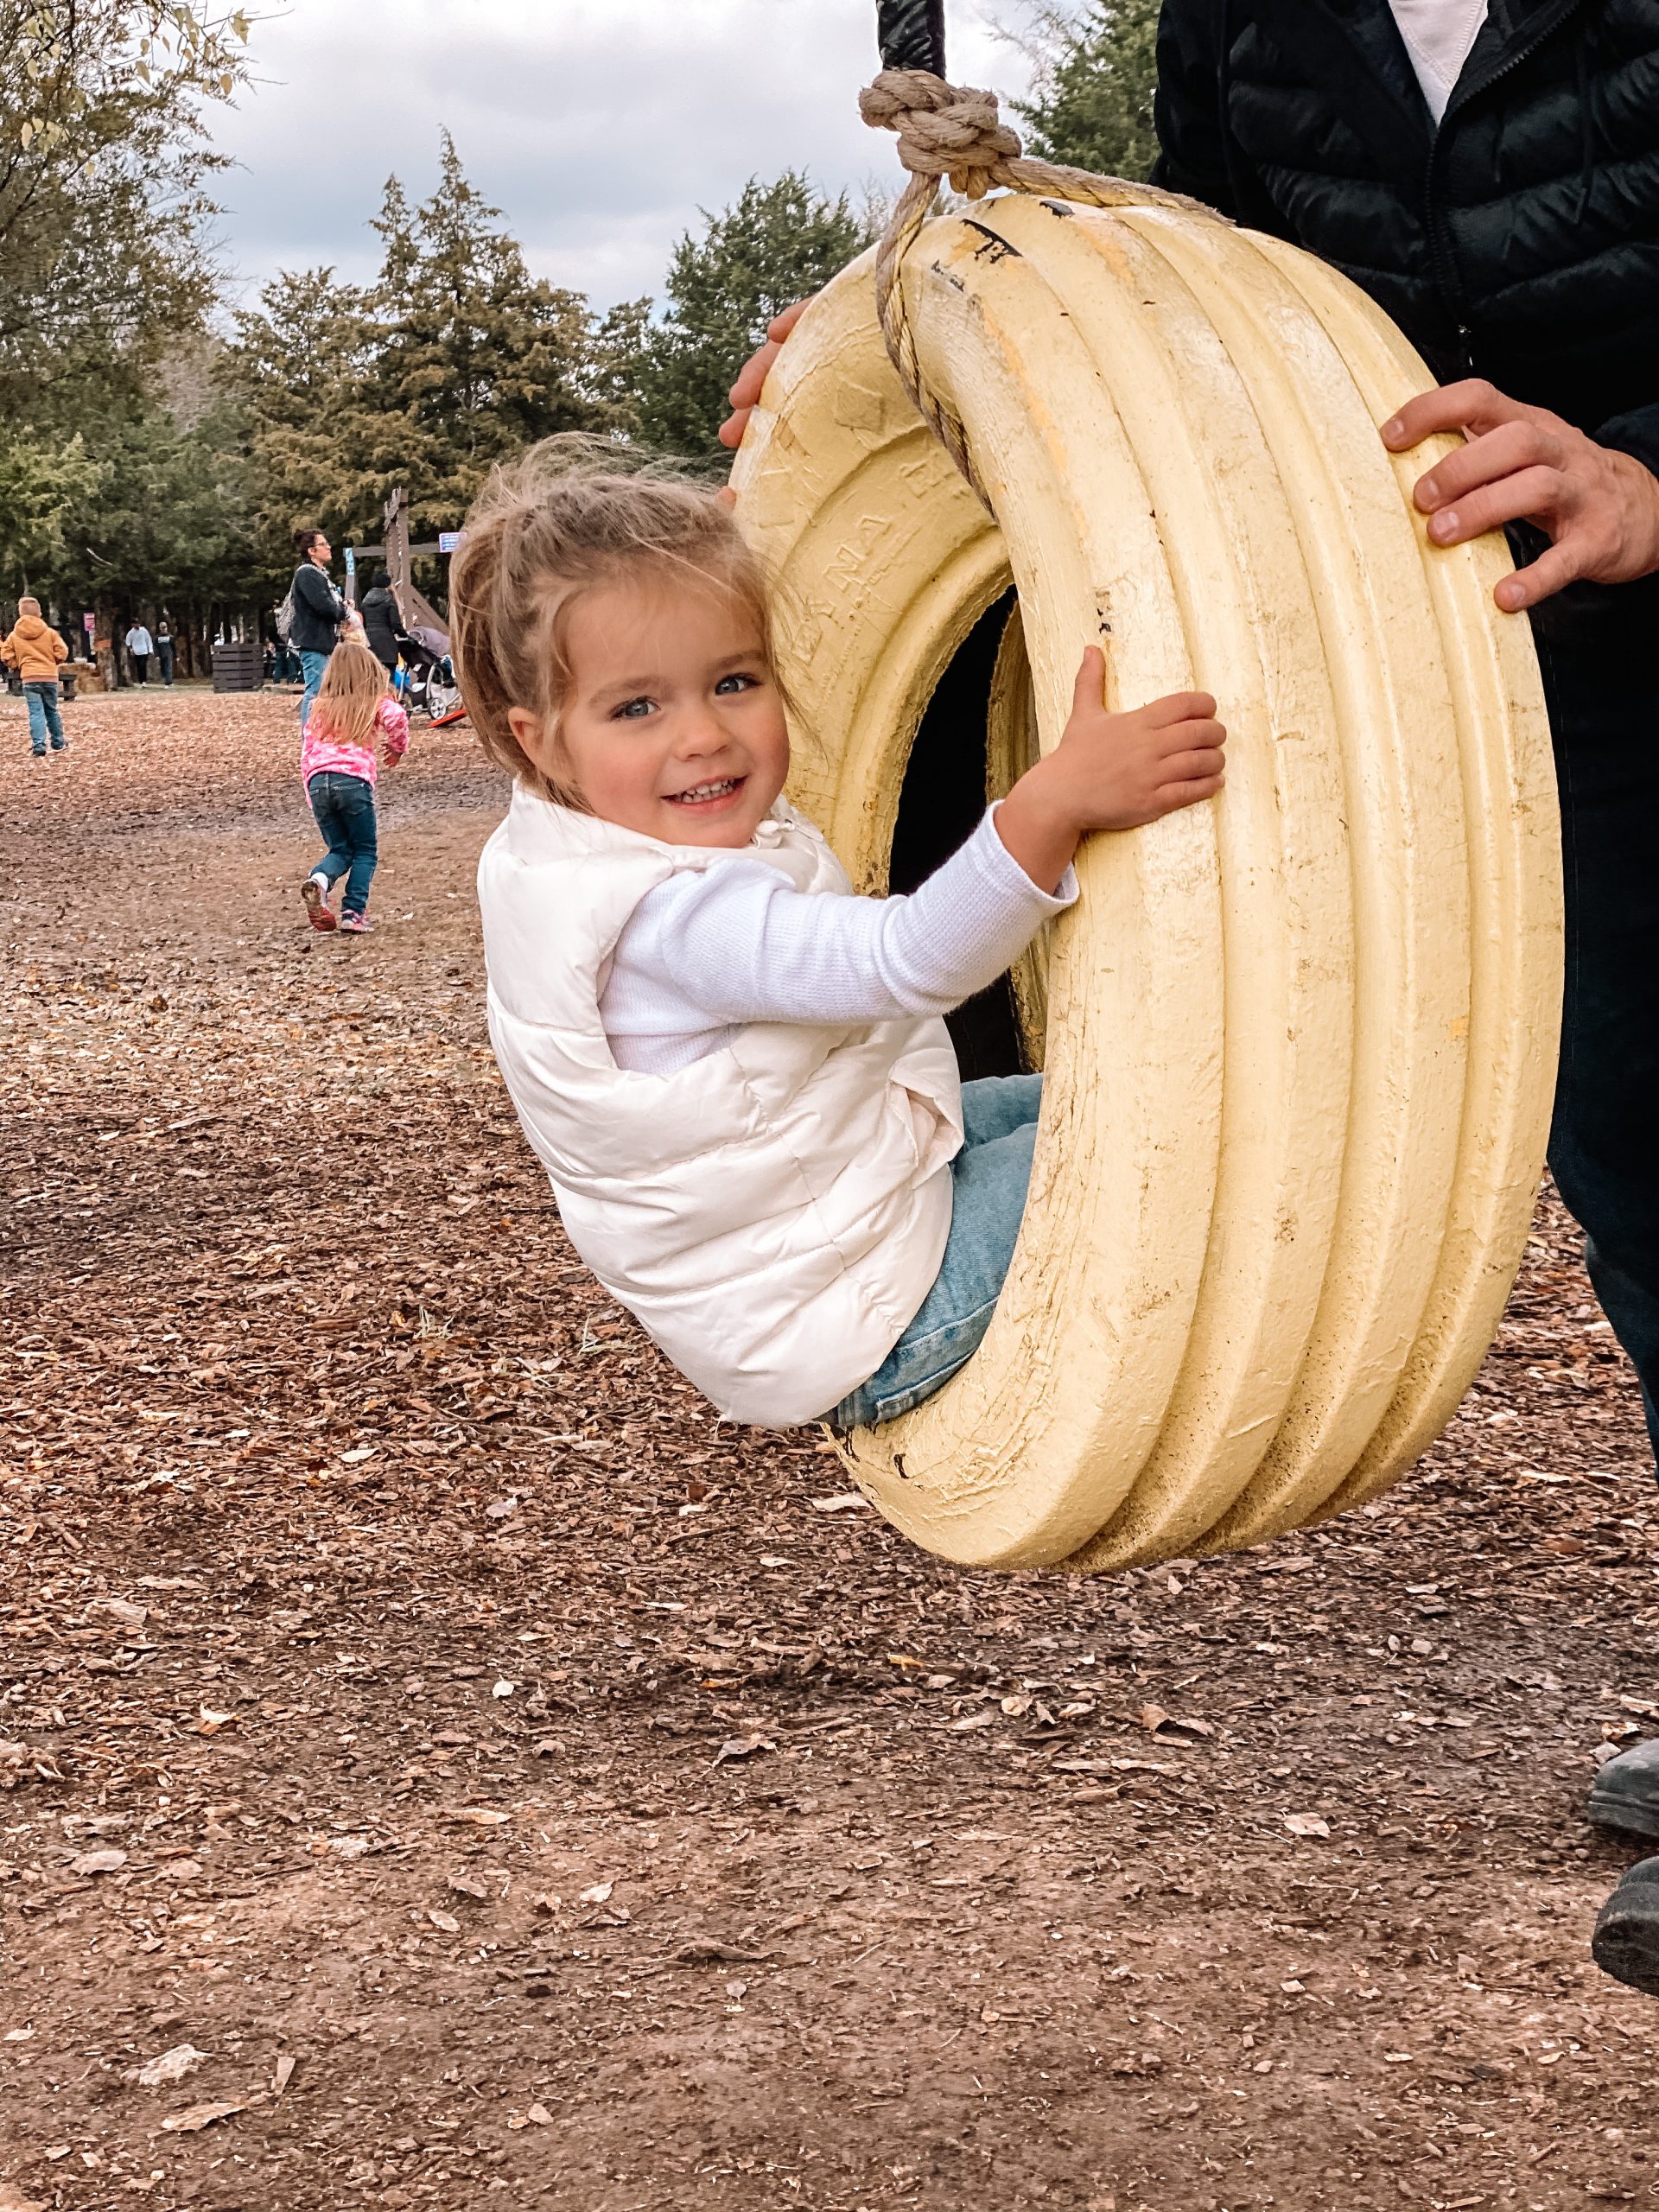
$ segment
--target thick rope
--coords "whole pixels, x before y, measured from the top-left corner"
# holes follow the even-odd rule
[[[953,409],[930,389],[923,377],[900,282],[903,264],[933,207],[940,178],[947,177],[953,189],[976,202],[994,187],[1092,207],[1154,206],[1174,207],[1224,221],[1202,203],[1159,188],[1023,156],[1018,135],[1000,121],[996,96],[988,91],[954,86],[925,70],[884,70],[860,95],[861,115],[868,124],[896,131],[899,160],[911,176],[877,249],[876,302],[882,334],[895,368],[918,409],[988,511],[991,504],[973,467],[963,425]]]

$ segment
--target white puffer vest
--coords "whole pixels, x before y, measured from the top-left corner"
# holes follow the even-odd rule
[[[493,1050],[525,1132],[553,1183],[567,1234],[594,1274],[723,1414],[747,1423],[781,1427],[819,1418],[875,1371],[919,1307],[939,1268],[952,1217],[950,1162],[962,1143],[960,1080],[953,1046],[939,1019],[893,1020],[848,1029],[783,1023],[748,1024],[723,1048],[668,1076],[620,1070],[607,1046],[598,1007],[607,960],[635,905],[673,872],[717,866],[724,849],[673,846],[548,803],[521,789],[480,858],[479,874]],[[780,802],[744,854],[773,864],[804,893],[848,893],[848,879],[818,831]]]

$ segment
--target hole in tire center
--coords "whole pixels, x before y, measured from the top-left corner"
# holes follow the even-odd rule
[[[912,891],[968,839],[985,810],[988,788],[988,735],[994,675],[1017,596],[1010,588],[980,617],[945,669],[928,703],[910,753],[901,790],[890,860],[889,888],[894,894]],[[1013,984],[1007,974],[946,1017],[963,1081],[1029,1071]]]

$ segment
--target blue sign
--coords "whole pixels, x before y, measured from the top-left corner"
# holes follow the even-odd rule
[[[457,550],[461,541],[462,533],[459,531],[439,532],[438,549],[441,555],[449,555]]]

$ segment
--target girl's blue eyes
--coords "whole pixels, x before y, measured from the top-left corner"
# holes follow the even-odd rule
[[[715,696],[735,696],[756,686],[760,679],[751,674],[738,671],[721,678],[715,688]],[[657,711],[657,702],[642,696],[622,703],[613,710],[612,719],[643,719]]]

